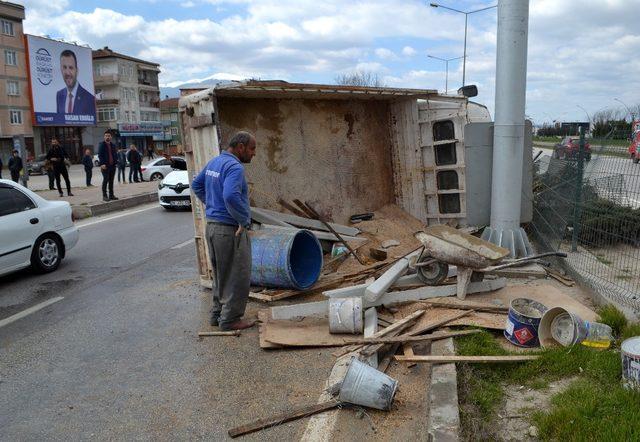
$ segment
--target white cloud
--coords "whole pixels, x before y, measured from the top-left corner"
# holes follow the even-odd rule
[[[385,60],[390,60],[397,59],[397,57],[395,53],[389,49],[385,48],[376,48],[374,52],[378,58]]]
[[[411,57],[417,54],[417,52],[413,47],[409,46],[405,46],[402,50],[402,54],[408,57]]]

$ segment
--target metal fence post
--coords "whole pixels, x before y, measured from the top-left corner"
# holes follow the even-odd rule
[[[582,198],[582,192],[584,169],[584,161],[585,139],[584,128],[580,126],[580,133],[579,148],[577,160],[577,172],[575,193],[573,225],[573,230],[571,252],[577,252],[577,246],[580,233],[581,212]]]

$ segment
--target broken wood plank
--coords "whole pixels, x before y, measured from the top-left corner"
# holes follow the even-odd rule
[[[240,336],[242,331],[238,330],[233,330],[231,331],[210,331],[198,332],[198,336],[200,337],[215,336]]]
[[[253,422],[228,430],[228,435],[233,438],[278,425],[325,411],[338,407],[342,404],[339,400],[330,400],[318,404],[303,406],[284,413],[279,414],[268,418],[259,419]]]
[[[291,212],[295,215],[304,218],[308,216],[302,211],[286,201],[281,198],[278,198],[278,203],[284,208],[290,211]]]
[[[271,302],[299,295],[315,293],[333,288],[345,282],[345,277],[342,277],[317,284],[306,290],[285,290],[268,293],[256,293],[250,292],[249,297],[256,300],[267,302]]]
[[[295,215],[269,210],[268,209],[252,207],[252,212],[268,215],[288,224],[307,229],[318,230],[329,232],[323,224],[316,220],[304,217],[300,217]],[[356,228],[334,223],[330,223],[331,227],[342,235],[355,236],[359,234],[360,230]]]
[[[407,357],[411,357],[415,356],[411,342],[403,342],[402,345],[403,355]],[[412,367],[415,366],[415,363],[410,363],[409,362],[408,367]]]
[[[451,356],[433,355],[408,357],[400,355],[395,356],[395,360],[402,362],[421,362],[437,364],[462,362],[469,363],[499,363],[522,362],[535,360],[540,357],[536,355],[518,356]]]
[[[455,295],[456,291],[455,286],[436,286],[434,287],[425,287],[418,289],[401,291],[388,293],[384,295],[374,303],[365,302],[364,308],[382,305],[390,305],[403,303],[409,301],[416,301],[431,298],[451,296]],[[279,320],[312,315],[321,315],[326,316],[328,309],[328,301],[320,301],[316,302],[304,303],[283,306],[271,307],[271,312],[273,319]],[[502,288],[506,286],[506,279],[502,278],[492,280],[488,280],[469,284],[468,293],[488,292]]]
[[[439,307],[456,309],[467,310],[471,310],[494,313],[508,313],[509,308],[495,305],[466,302],[464,304],[460,303],[442,301],[430,300],[415,301],[417,302],[431,305],[435,307]]]
[[[397,343],[392,345],[390,349],[385,355],[380,362],[378,368],[378,370],[384,373],[385,373],[398,350],[401,344]]]
[[[300,200],[298,199],[294,199],[293,202],[306,214],[308,218],[315,220],[319,220],[318,219],[314,213]]]

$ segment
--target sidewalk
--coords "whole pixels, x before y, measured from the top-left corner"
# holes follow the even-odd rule
[[[116,181],[114,184],[114,195],[120,199],[116,201],[104,202],[102,198],[101,184],[102,180],[100,176],[99,179],[93,179],[94,187],[77,187],[73,186],[74,182],[72,180],[72,192],[74,196],[70,197],[66,195],[66,189],[63,188],[64,193],[64,197],[60,198],[57,190],[34,190],[38,195],[48,200],[59,200],[68,201],[72,206],[73,212],[76,219],[80,219],[124,209],[154,201],[157,199],[157,190],[158,182],[148,182],[121,184]]]

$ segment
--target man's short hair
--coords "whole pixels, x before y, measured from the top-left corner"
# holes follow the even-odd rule
[[[112,134],[110,130],[105,130],[104,134],[102,135],[106,134],[110,134],[111,135]]]
[[[16,148],[15,150],[14,148],[13,153],[19,153],[19,152]]]
[[[244,131],[239,131],[233,136],[229,142],[229,147],[235,148],[237,145],[242,144],[246,146],[248,145],[250,141],[253,136],[248,132]]]
[[[55,141],[53,140],[59,141],[59,138],[56,136],[52,136],[51,139],[51,141]]]
[[[60,55],[60,58],[65,57],[72,57],[74,60],[76,68],[77,66],[77,59],[75,53],[72,51],[67,49],[67,50],[62,51]]]

